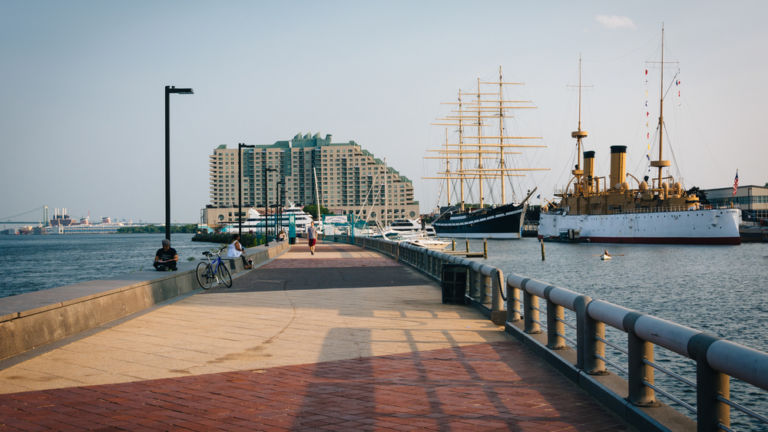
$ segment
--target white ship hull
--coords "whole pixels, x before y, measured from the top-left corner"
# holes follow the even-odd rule
[[[739,226],[742,212],[738,209],[705,209],[700,210],[600,215],[567,215],[552,213],[541,213],[540,218],[538,237],[546,240],[612,243],[705,244],[740,244]]]

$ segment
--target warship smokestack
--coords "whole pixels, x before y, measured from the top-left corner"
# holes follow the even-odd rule
[[[595,151],[586,151],[583,153],[584,163],[584,183],[586,186],[586,192],[592,192],[593,179],[594,175],[594,165]]]
[[[626,177],[626,146],[611,146],[611,162],[610,183],[610,187],[619,188],[624,184]]]

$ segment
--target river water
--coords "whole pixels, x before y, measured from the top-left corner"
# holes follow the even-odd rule
[[[134,271],[152,269],[152,264],[156,250],[160,248],[164,234],[77,234],[75,235],[50,235],[0,236],[0,297],[3,297],[91,280],[106,278]],[[181,262],[201,259],[203,250],[208,250],[216,246],[211,244],[191,241],[193,234],[172,234],[172,246],[178,251]]]

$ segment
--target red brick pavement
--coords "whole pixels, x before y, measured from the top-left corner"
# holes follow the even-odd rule
[[[348,259],[350,258],[305,258],[305,259],[290,257],[290,259],[277,259],[260,267],[262,269],[293,268],[297,269],[310,268],[344,268],[367,267],[388,267],[401,266],[392,259],[382,257],[360,258]]]
[[[627,430],[626,426],[593,401],[564,377],[560,376],[515,341],[447,349],[239,372],[233,372],[129,383],[0,395],[0,430],[38,431],[49,430],[153,431],[158,430],[207,431],[360,430],[392,431],[423,430],[608,431]]]

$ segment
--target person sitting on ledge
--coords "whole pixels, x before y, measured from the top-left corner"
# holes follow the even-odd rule
[[[251,261],[246,259],[242,246],[239,241],[240,237],[239,234],[234,234],[232,238],[232,243],[228,246],[226,258],[235,258],[239,257],[242,259],[243,265],[245,269],[251,269],[252,265]]]
[[[162,248],[158,249],[153,264],[156,270],[161,271],[165,271],[169,270],[173,271],[177,271],[177,262],[179,258],[176,250],[170,247],[170,241],[167,239],[162,239]]]

